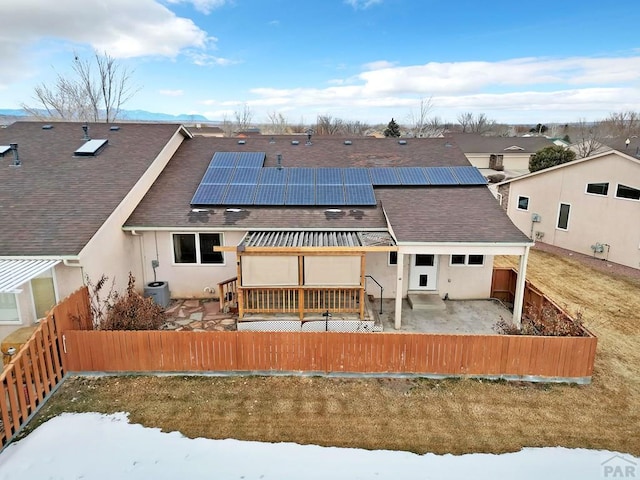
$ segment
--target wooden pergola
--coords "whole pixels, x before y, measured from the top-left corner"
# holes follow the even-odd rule
[[[360,319],[365,318],[365,291],[366,253],[397,251],[397,247],[391,235],[385,231],[258,231],[247,233],[238,246],[216,247],[217,251],[234,251],[237,255],[237,277],[221,284],[221,299],[236,295],[239,320],[247,313],[275,314],[280,313],[297,314],[302,322],[306,314],[327,312],[358,314]]]

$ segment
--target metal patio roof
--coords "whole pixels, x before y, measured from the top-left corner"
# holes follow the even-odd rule
[[[355,247],[392,246],[396,244],[388,232],[376,231],[250,231],[239,246],[248,247]]]
[[[0,259],[0,293],[16,293],[20,286],[41,274],[47,270],[58,264],[61,260],[22,259],[21,259]]]

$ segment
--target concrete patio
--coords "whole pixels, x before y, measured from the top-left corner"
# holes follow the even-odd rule
[[[501,319],[510,322],[512,313],[497,301],[489,300],[442,301],[436,297],[435,304],[426,306],[414,303],[414,309],[405,298],[402,307],[402,327],[399,331],[394,328],[394,319],[395,303],[394,299],[383,299],[382,312],[380,316],[380,300],[376,299],[368,303],[367,318],[376,320],[376,325],[381,325],[384,332],[391,333],[415,332],[430,333],[489,334],[496,334],[494,327]],[[237,329],[237,316],[219,311],[219,303],[215,300],[193,300],[175,299],[167,311],[169,317],[163,329],[181,331],[232,331]],[[296,318],[289,315],[261,315],[260,319],[271,320]],[[358,316],[345,314],[334,317],[335,320],[358,320]],[[256,316],[248,316],[253,321],[258,321]]]

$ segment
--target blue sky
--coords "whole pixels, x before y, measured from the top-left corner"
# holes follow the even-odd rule
[[[201,114],[217,121],[248,105],[256,122],[266,121],[268,113],[280,113],[290,122],[313,123],[318,115],[330,115],[348,120],[385,123],[392,117],[407,123],[423,99],[431,99],[431,115],[453,123],[461,112],[485,113],[488,117],[507,123],[551,123],[603,118],[613,111],[640,110],[640,37],[636,34],[640,19],[636,2],[627,0],[613,2],[565,0],[559,2],[388,0],[94,0],[3,0],[1,9],[4,26],[0,35],[0,108],[17,108],[23,103],[32,104],[33,87],[69,70],[75,52],[86,58],[95,50],[106,51],[134,71],[133,80],[141,89],[125,107],[174,114]]]

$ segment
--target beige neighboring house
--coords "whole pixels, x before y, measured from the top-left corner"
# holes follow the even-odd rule
[[[18,328],[31,325],[46,314],[52,305],[83,285],[86,274],[95,282],[104,274],[115,280],[117,288],[126,286],[129,270],[141,280],[138,244],[134,237],[122,231],[122,225],[154,182],[185,138],[192,137],[187,130],[176,124],[89,124],[85,133],[82,123],[58,122],[47,124],[40,122],[18,122],[0,130],[0,176],[3,180],[0,192],[0,317],[0,340]]]
[[[536,136],[526,137],[506,137],[486,136],[468,133],[458,133],[449,135],[460,148],[472,165],[482,170],[485,175],[501,172],[510,177],[517,176],[529,173],[529,160],[531,156],[543,148],[554,145],[553,141],[545,137]]]
[[[640,268],[640,160],[616,150],[606,152],[499,183],[491,187],[514,224],[532,239],[634,268]]]

